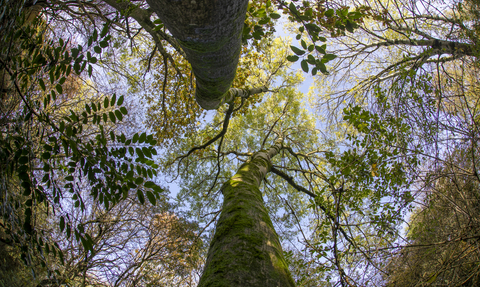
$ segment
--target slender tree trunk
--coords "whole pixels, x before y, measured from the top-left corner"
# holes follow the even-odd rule
[[[259,186],[264,177],[271,167],[271,158],[277,154],[281,147],[281,139],[267,151],[262,151],[254,155],[250,161],[242,165],[237,172],[222,188],[224,198],[223,209],[216,227],[216,231],[209,249],[205,268],[198,286],[222,286],[229,287],[236,286],[283,287],[294,286],[294,282],[289,272],[288,267],[284,259],[281,245],[263,201]]]
[[[230,87],[234,79],[241,48],[241,35],[245,18],[248,0],[147,0],[148,3],[179,43],[186,54],[196,78],[196,101],[203,109],[216,109],[222,102],[223,98]]]

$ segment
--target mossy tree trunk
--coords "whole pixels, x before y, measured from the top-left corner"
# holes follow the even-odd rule
[[[216,227],[216,231],[209,249],[205,268],[198,286],[223,286],[227,287],[238,286],[283,287],[294,286],[294,282],[289,272],[279,240],[265,206],[259,187],[266,174],[271,169],[271,158],[277,154],[281,147],[281,140],[279,140],[267,151],[262,151],[254,155],[249,162],[242,165],[237,172],[221,189],[224,196],[223,209]]]
[[[178,41],[184,51],[196,77],[196,101],[203,109],[216,109],[222,102],[234,79],[241,48],[241,35],[246,15],[248,0],[146,0],[167,28]]]

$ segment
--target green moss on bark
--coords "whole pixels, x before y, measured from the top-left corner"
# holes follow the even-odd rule
[[[263,287],[294,286],[294,282],[290,274],[276,233],[263,201],[261,193],[258,187],[265,173],[270,167],[270,162],[262,158],[257,158],[241,166],[235,176],[225,184],[223,189],[224,199],[223,209],[210,248],[206,266],[198,286],[259,286]]]

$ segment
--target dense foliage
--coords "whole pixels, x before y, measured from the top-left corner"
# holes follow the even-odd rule
[[[478,286],[480,278],[479,259],[480,134],[479,67],[479,1],[284,1],[278,0],[252,1],[247,8],[239,63],[233,87],[244,94],[208,113],[195,102],[195,77],[180,45],[144,0],[33,1],[0,0],[0,62],[0,286],[196,286],[221,209],[221,186],[253,155],[282,137],[284,145],[260,188],[297,286]],[[279,37],[282,26],[294,39]],[[304,83],[314,80],[308,93]]]

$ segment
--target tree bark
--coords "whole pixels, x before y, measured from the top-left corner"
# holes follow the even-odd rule
[[[259,186],[264,177],[271,167],[271,158],[277,154],[281,147],[281,140],[279,140],[267,151],[262,151],[254,155],[250,161],[242,165],[234,176],[222,186],[222,192],[224,196],[223,209],[216,227],[216,231],[209,249],[205,268],[198,287],[209,286],[229,286],[245,286],[276,287],[294,286],[294,282],[288,269],[279,240],[265,206]]]
[[[166,27],[178,41],[191,65],[196,78],[196,101],[203,109],[214,109],[218,108],[231,85],[235,76],[241,48],[241,35],[245,18],[248,0],[147,0],[147,2],[163,22]]]

